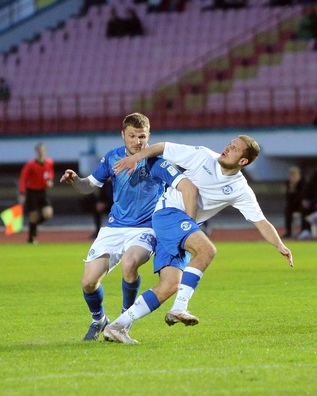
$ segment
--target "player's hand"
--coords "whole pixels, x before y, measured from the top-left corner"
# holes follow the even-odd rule
[[[134,156],[128,156],[116,162],[113,167],[114,172],[117,176],[119,174],[126,169],[130,169],[129,170],[126,174],[130,175],[136,170],[138,161],[137,160]]]
[[[73,184],[76,180],[78,177],[77,173],[72,170],[68,169],[67,169],[62,177],[61,176],[60,182],[63,183],[63,182],[69,184]]]
[[[289,261],[289,265],[292,267],[294,267],[293,259],[291,251],[283,244],[281,244],[278,248],[279,252]]]

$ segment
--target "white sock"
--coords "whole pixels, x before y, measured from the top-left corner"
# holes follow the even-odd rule
[[[182,311],[187,310],[189,301],[191,298],[203,274],[200,270],[192,267],[187,267],[184,271],[181,282],[179,286],[177,294],[173,305],[171,309],[173,311]]]
[[[192,296],[194,292],[194,290],[192,287],[184,285],[180,285],[177,294],[173,305],[171,309],[173,311],[182,311],[187,310],[188,305],[189,301]]]
[[[141,318],[149,314],[151,311],[150,309],[141,295],[136,300],[134,304],[110,324],[116,325],[120,325],[124,327],[128,326],[136,320]]]

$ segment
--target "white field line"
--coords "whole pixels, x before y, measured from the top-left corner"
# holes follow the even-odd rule
[[[177,374],[186,373],[212,372],[214,371],[225,372],[245,370],[259,370],[282,369],[284,370],[291,367],[298,368],[310,368],[317,367],[317,363],[306,364],[304,363],[285,363],[283,364],[262,365],[246,366],[239,366],[209,367],[181,368],[173,370],[173,376],[176,372]],[[55,374],[44,376],[2,378],[0,382],[26,382],[53,379],[88,377],[94,377],[99,376],[105,377],[106,373],[102,372],[93,372],[89,373],[81,372],[83,373],[63,374]],[[160,374],[171,374],[170,369],[166,370],[137,370],[118,372],[114,374],[113,371],[110,375],[112,379],[114,376],[119,377],[130,375],[147,375],[151,374],[155,375]]]

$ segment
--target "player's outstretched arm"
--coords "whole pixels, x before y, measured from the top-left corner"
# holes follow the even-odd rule
[[[198,189],[188,178],[184,178],[179,182],[177,186],[177,190],[181,191],[183,198],[185,209],[186,214],[192,218],[192,219],[196,220],[198,201]]]
[[[115,163],[113,169],[116,175],[120,174],[120,173],[126,169],[129,169],[128,175],[132,174],[135,170],[138,162],[145,158],[155,157],[163,154],[165,143],[161,142],[162,143],[157,143],[142,150],[140,152],[130,156],[128,156],[120,160]]]
[[[72,169],[67,169],[62,177],[61,176],[60,182],[72,185],[74,189],[78,192],[82,194],[88,194],[93,192],[96,188],[96,186],[90,182],[91,181],[87,178],[80,178],[75,171],[71,170]]]
[[[294,266],[293,261],[292,253],[291,252],[284,244],[278,234],[276,229],[275,228],[269,221],[265,219],[254,223],[264,238],[270,243],[275,246],[278,250],[288,261],[290,266],[292,267]]]
[[[61,183],[72,184],[75,182],[78,177],[77,173],[74,171],[70,169],[67,169],[64,174],[61,178],[60,181]]]

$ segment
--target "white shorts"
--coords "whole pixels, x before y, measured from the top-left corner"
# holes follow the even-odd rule
[[[149,257],[153,254],[156,244],[156,234],[152,228],[130,228],[102,227],[100,230],[96,239],[90,247],[85,263],[90,262],[105,254],[110,254],[109,267],[109,272],[120,263],[123,254],[132,246],[140,246],[149,251]]]

